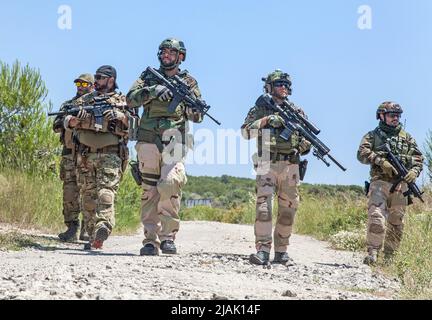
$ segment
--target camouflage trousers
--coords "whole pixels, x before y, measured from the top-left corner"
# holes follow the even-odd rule
[[[268,173],[261,175],[257,175],[256,182],[256,219],[254,227],[256,247],[257,251],[263,251],[270,252],[272,245],[272,205],[273,195],[276,194],[278,203],[278,213],[274,233],[274,248],[275,252],[285,252],[289,244],[289,239],[292,233],[292,229],[300,198],[299,197],[298,187],[300,183],[299,174],[299,165],[291,163],[287,161],[270,162]]]
[[[369,250],[372,249],[380,250],[384,244],[384,251],[391,253],[398,248],[402,237],[404,223],[403,221],[407,204],[407,199],[402,195],[407,189],[406,183],[399,184],[394,193],[390,194],[391,183],[382,180],[372,181],[369,191],[367,235],[367,245]]]
[[[80,207],[80,192],[79,187],[77,183],[76,166],[74,159],[72,155],[63,155],[60,164],[60,178],[63,182],[63,213],[65,225],[66,224],[79,221]]]
[[[141,201],[141,220],[144,227],[144,237],[143,244],[151,243],[157,247],[159,247],[161,241],[168,240],[175,240],[175,236],[179,229],[180,223],[179,213],[182,193],[181,190],[187,181],[183,157],[168,164],[163,161],[162,156],[155,144],[140,142],[135,147],[138,155],[139,167],[143,181],[142,185],[143,191]]]
[[[118,190],[122,174],[121,166],[122,161],[118,155],[113,153],[89,153],[85,156],[77,155],[78,178],[81,187],[82,207],[86,229],[89,235],[91,241],[94,239],[95,233],[101,226],[106,226],[110,233],[115,225],[115,212],[114,207],[115,197]]]

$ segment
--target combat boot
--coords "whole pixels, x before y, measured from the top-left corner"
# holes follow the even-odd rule
[[[267,252],[263,251],[259,251],[255,254],[251,254],[249,260],[252,264],[261,265],[265,265],[269,263],[269,258],[270,254]]]
[[[177,252],[176,247],[173,241],[171,240],[166,240],[162,241],[160,246],[162,253],[167,254],[176,254]]]
[[[103,226],[102,226],[96,230],[95,239],[92,243],[92,247],[96,249],[102,249],[103,243],[108,237],[109,235],[109,231],[107,227]]]
[[[79,240],[84,241],[89,241],[89,237],[85,227],[84,221],[82,219],[81,221],[81,228],[79,238]]]
[[[145,246],[141,248],[140,253],[141,256],[155,256],[159,254],[158,250],[152,243],[148,243],[144,245]]]
[[[66,223],[67,227],[67,230],[64,232],[59,234],[58,236],[61,241],[69,242],[73,242],[78,240],[78,232],[80,224],[79,221],[72,221],[74,222],[70,222]]]
[[[287,252],[275,252],[275,254],[274,258],[273,263],[278,263],[286,265],[294,265],[294,261],[290,258]]]
[[[368,249],[368,255],[364,258],[363,263],[367,265],[375,265],[377,261],[378,253],[379,252],[375,249]]]

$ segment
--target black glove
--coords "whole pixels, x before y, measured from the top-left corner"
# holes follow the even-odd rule
[[[89,113],[85,110],[84,109],[80,109],[80,110],[77,115],[76,117],[80,120],[84,120],[90,116],[90,113]]]
[[[116,111],[112,109],[108,110],[106,110],[103,114],[104,117],[109,121],[117,120],[122,121],[125,116],[123,113]]]

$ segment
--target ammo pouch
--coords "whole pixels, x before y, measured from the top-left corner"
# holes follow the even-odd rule
[[[131,115],[129,118],[129,126],[128,137],[130,141],[137,141],[138,139],[138,131],[140,119],[139,118],[137,115]]]
[[[143,181],[142,178],[139,168],[139,163],[136,161],[131,161],[129,164],[131,168],[131,173],[133,178],[139,187],[140,186],[141,186]]]
[[[293,164],[295,164],[299,163],[299,160],[300,158],[298,154],[287,154],[281,153],[275,152],[277,153],[271,152],[270,153],[270,159],[272,162],[281,161],[288,161]]]
[[[307,172],[308,160],[304,159],[306,160],[300,161],[299,166],[299,170],[300,180],[303,181],[306,173]]]

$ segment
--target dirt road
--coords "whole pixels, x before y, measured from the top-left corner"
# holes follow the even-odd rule
[[[248,261],[249,254],[254,252],[253,226],[224,224],[212,222],[182,222],[177,238],[178,255],[172,256],[139,257],[142,238],[141,233],[131,236],[112,236],[105,242],[103,251],[87,252],[83,250],[83,244],[67,244],[54,242],[49,245],[17,252],[0,252],[0,299],[205,299],[395,299],[400,285],[396,279],[389,279],[373,272],[369,267],[362,264],[362,254],[329,249],[329,244],[305,236],[293,235],[288,252],[295,262],[295,266],[272,265],[270,269],[252,265]]]

